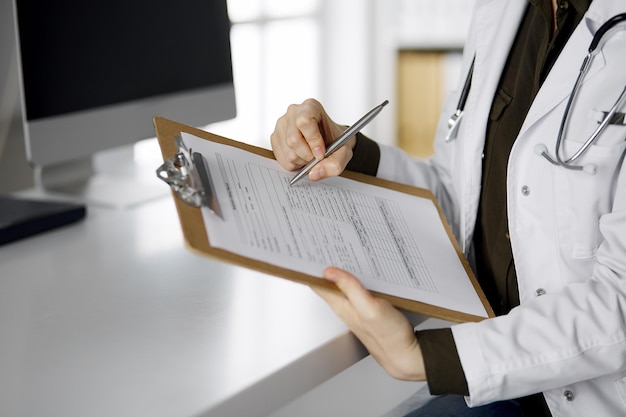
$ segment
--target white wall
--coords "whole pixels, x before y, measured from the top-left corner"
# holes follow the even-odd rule
[[[459,79],[460,61],[460,50],[464,43],[475,0],[325,0],[322,16],[324,27],[322,34],[322,63],[323,67],[322,88],[322,97],[332,117],[345,123],[355,120],[367,110],[385,99],[390,100],[390,105],[363,131],[381,143],[393,145],[396,141],[396,61],[398,48],[431,49],[451,51],[445,60],[444,89],[455,89]]]
[[[386,99],[390,100],[390,105],[370,124],[362,131],[382,143],[395,143],[395,34],[393,30],[393,20],[394,10],[393,3],[387,0],[326,0],[323,16],[325,26],[323,44],[326,48],[323,52],[324,93],[323,98],[333,118],[347,124],[357,120],[368,110]]]
[[[393,102],[389,91],[380,91],[380,83],[376,82],[381,60],[377,55],[381,39],[389,36],[388,31],[379,31],[375,8],[385,3],[381,0],[306,0],[316,6],[312,9],[276,16],[263,12],[269,0],[230,0],[232,4],[245,2],[255,5],[245,18],[235,15],[232,40],[235,79],[240,116],[233,121],[211,125],[207,129],[233,138],[267,147],[276,119],[285,113],[288,104],[297,103],[309,97],[317,98],[324,104],[332,118],[343,124],[351,124],[372,107],[387,99]],[[393,120],[393,109],[390,105],[364,132],[378,138],[377,125]],[[392,86],[392,74],[384,76]],[[393,133],[383,135],[392,139]]]
[[[286,0],[229,0],[229,5],[246,5],[241,15],[234,15],[233,44],[233,57],[240,116],[235,121],[212,125],[208,129],[233,138],[269,148],[269,136],[273,130],[276,119],[282,115],[289,104],[300,102],[309,96],[320,99],[333,119],[344,124],[351,124],[372,107],[388,98],[390,105],[363,131],[382,143],[395,144],[396,53],[399,47],[438,48],[459,48],[462,43],[474,0],[308,0],[304,2],[290,3],[288,8],[278,8]],[[451,60],[452,66],[449,77],[456,80],[455,60]]]

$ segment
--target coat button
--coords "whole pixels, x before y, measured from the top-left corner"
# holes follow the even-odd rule
[[[570,402],[574,400],[575,396],[573,391],[569,390],[565,390],[563,394],[563,398],[564,396],[565,400],[570,401]]]
[[[521,187],[521,192],[523,196],[528,196],[530,193],[530,188],[526,185],[525,185]]]
[[[541,296],[546,294],[546,293],[545,289],[541,288],[538,288],[536,291],[536,296]]]

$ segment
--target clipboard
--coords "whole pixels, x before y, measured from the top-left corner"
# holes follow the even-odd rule
[[[336,289],[334,284],[326,280],[297,271],[243,256],[211,245],[205,226],[201,206],[207,207],[217,216],[221,216],[219,204],[212,190],[212,181],[208,172],[204,167],[205,163],[200,155],[184,147],[180,135],[184,132],[205,140],[235,147],[271,159],[275,159],[272,151],[223,137],[180,123],[159,116],[154,118],[154,126],[164,162],[156,171],[158,177],[171,187],[186,245],[189,250],[195,253],[303,284]],[[489,317],[494,317],[494,313],[488,302],[458,244],[434,196],[430,191],[358,173],[346,171],[341,176],[354,180],[430,199],[435,205],[449,238],[470,281]],[[408,311],[453,322],[477,322],[486,318],[383,293],[372,291],[375,296],[385,299],[398,308]]]

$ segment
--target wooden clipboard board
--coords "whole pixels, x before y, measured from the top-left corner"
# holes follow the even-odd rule
[[[173,195],[187,248],[193,252],[261,272],[305,284],[337,289],[332,283],[323,279],[236,254],[216,247],[212,247],[205,227],[202,212],[199,207],[193,207],[185,203],[173,191]],[[233,146],[270,159],[275,159],[272,151],[229,139],[161,117],[154,117],[154,126],[164,161],[173,157],[178,151],[176,144],[176,137],[185,132],[200,138],[226,145]],[[489,317],[494,317],[494,313],[470,268],[438,204],[430,191],[358,173],[345,171],[342,176],[359,181],[430,199],[434,202],[449,237],[469,278]],[[385,299],[398,308],[432,317],[454,322],[480,321],[485,318],[379,292],[372,292],[378,297]]]

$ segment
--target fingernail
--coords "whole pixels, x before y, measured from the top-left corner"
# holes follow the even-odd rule
[[[315,158],[317,159],[321,159],[324,157],[324,153],[321,147],[314,147],[312,151]]]
[[[323,275],[324,278],[330,281],[334,281],[337,275],[336,270],[336,269],[332,267],[329,267],[324,270]]]
[[[314,169],[309,173],[309,177],[311,181],[317,181],[324,178],[325,173],[323,167],[319,167]]]

